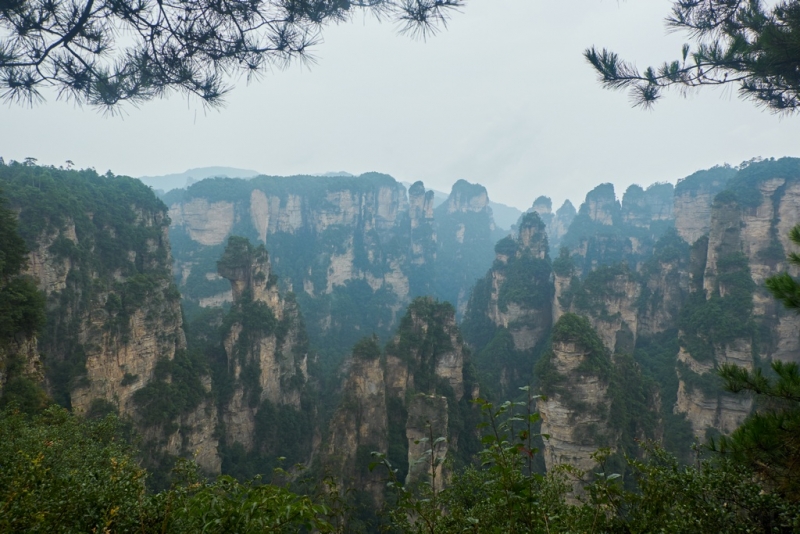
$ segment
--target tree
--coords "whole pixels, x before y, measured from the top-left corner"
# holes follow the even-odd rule
[[[800,283],[786,272],[767,278],[766,285],[776,299],[780,300],[787,308],[800,313]],[[800,246],[800,225],[793,227],[789,234],[790,239],[795,245]],[[791,253],[787,256],[791,265],[800,266],[800,255],[796,253]]]
[[[759,401],[757,411],[753,414],[728,437],[721,438],[718,444],[712,444],[715,449],[731,455],[736,462],[753,470],[773,489],[795,501],[800,501],[800,369],[797,364],[774,361],[771,366],[777,378],[771,381],[760,369],[751,371],[729,364],[722,366],[720,373],[724,380],[726,389],[734,393],[745,391],[755,394]]]
[[[745,391],[754,394],[758,400],[757,411],[752,415],[728,438],[722,438],[716,448],[733,456],[736,460],[752,469],[778,491],[796,501],[800,501],[800,368],[797,364],[775,361],[770,365],[775,377],[770,378],[759,369],[751,371],[732,365],[725,365],[719,370],[727,390],[736,393]],[[767,279],[766,286],[787,308],[800,313],[800,283],[784,271]],[[791,230],[789,236],[793,243],[800,246],[800,224]],[[788,256],[789,263],[800,267],[800,255],[791,252]]]
[[[585,50],[585,57],[597,71],[602,85],[611,89],[628,89],[634,106],[649,107],[662,96],[663,88],[677,87],[684,93],[690,89],[708,85],[738,84],[741,97],[753,100],[776,113],[792,113],[800,108],[800,0],[789,0],[770,7],[760,0],[678,0],[673,2],[672,14],[665,20],[669,29],[688,33],[695,45],[684,44],[680,60],[665,63],[658,68],[650,67],[641,73],[632,63],[620,59],[618,55],[606,49],[598,50],[594,47]]]
[[[450,11],[463,5],[464,0],[162,0],[155,2],[143,0],[5,0],[0,3],[0,95],[7,101],[32,103],[43,99],[41,89],[46,86],[54,86],[59,97],[109,110],[126,101],[136,104],[176,91],[197,96],[210,105],[218,105],[229,88],[228,81],[231,76],[245,73],[249,79],[275,67],[282,67],[295,59],[309,59],[309,49],[318,43],[323,26],[350,20],[356,11],[364,11],[400,22],[402,31],[427,35],[446,24]]]

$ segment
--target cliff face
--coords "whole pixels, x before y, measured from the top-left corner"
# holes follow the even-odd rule
[[[201,181],[184,191],[174,191],[165,196],[172,218],[171,235],[176,253],[175,272],[191,316],[198,307],[218,305],[234,299],[225,282],[216,275],[215,263],[228,236],[237,234],[266,245],[272,258],[272,269],[280,277],[282,289],[294,291],[308,323],[313,345],[320,348],[321,357],[339,361],[365,331],[375,332],[385,340],[397,323],[399,313],[415,296],[430,295],[464,305],[474,279],[489,266],[496,232],[484,187],[458,182],[448,200],[434,211],[434,191],[426,191],[422,182],[415,182],[408,190],[389,176],[372,173],[356,177],[259,177],[249,180],[214,179]]]
[[[176,360],[184,357],[186,346],[180,306],[180,295],[172,282],[167,210],[150,189],[135,180],[111,175],[99,176],[92,171],[69,171],[42,167],[13,165],[0,167],[0,181],[19,217],[20,232],[30,250],[27,273],[35,279],[47,298],[46,325],[38,341],[38,350],[46,356],[43,365],[47,389],[57,402],[72,408],[78,414],[101,413],[112,410],[131,418],[158,454],[198,455],[201,466],[212,472],[220,469],[213,438],[214,424],[204,421],[209,401],[199,398],[177,410],[173,404],[154,418],[145,399],[165,384]]]
[[[577,211],[569,200],[565,200],[561,207],[557,210],[551,223],[548,223],[547,229],[548,237],[550,242],[551,250],[556,252],[560,250],[561,242],[563,238],[566,234],[570,226],[577,215]]]
[[[694,174],[673,187],[668,184],[629,187],[619,204],[609,183],[590,192],[562,240],[562,247],[545,279],[551,300],[531,307],[526,320],[508,316],[519,310],[500,307],[502,288],[508,285],[507,269],[523,248],[521,238],[500,240],[493,270],[475,285],[462,328],[476,354],[476,368],[498,398],[511,398],[516,388],[532,379],[508,369],[522,369],[539,359],[533,383],[552,393],[541,405],[545,431],[553,436],[545,445],[548,465],[569,460],[581,467],[590,465],[587,453],[604,444],[636,455],[633,439],[662,435],[673,451],[682,456],[694,436],[704,439],[709,433],[733,431],[753,409],[749,397],[723,393],[715,371],[727,362],[751,369],[775,359],[797,361],[800,350],[800,318],[783,310],[763,287],[766,278],[785,269],[798,276],[786,262],[786,254],[795,251],[786,234],[796,224],[800,202],[800,160],[788,159],[746,163],[738,168],[721,167]],[[581,317],[610,359],[610,380],[599,380],[600,375],[574,371],[587,368],[587,352],[573,337],[559,338],[558,325],[569,317]],[[551,338],[552,352],[520,352],[520,328],[525,321],[542,326],[540,339]],[[540,294],[538,285],[519,286],[514,303]],[[549,219],[552,215],[546,199],[537,199],[537,209]],[[615,430],[605,434],[584,430],[604,426]],[[614,410],[615,417],[600,424],[607,410]],[[617,424],[626,417],[637,429]]]
[[[612,364],[611,355],[585,318],[569,313],[561,317],[554,327],[552,349],[543,355],[535,369],[545,398],[538,401],[538,408],[542,419],[541,432],[550,436],[544,443],[543,455],[546,467],[549,471],[559,464],[569,464],[583,471],[589,472],[596,464],[590,457],[599,446],[607,446],[615,450],[619,432],[612,424],[610,417],[612,401],[609,389],[612,378]]]
[[[437,260],[437,267],[443,271],[443,276],[437,276],[435,297],[452,303],[460,316],[465,311],[470,291],[476,280],[482,276],[492,261],[494,243],[504,232],[496,231],[486,189],[481,185],[459,180],[453,186],[451,193],[446,202],[435,209],[436,228],[439,245]],[[456,270],[450,266],[462,266]]]
[[[271,273],[269,256],[264,246],[253,247],[246,238],[231,237],[224,254],[218,263],[219,274],[230,281],[234,300],[233,307],[223,323],[222,343],[226,358],[226,374],[232,386],[228,399],[221,407],[221,418],[224,424],[226,445],[230,447],[239,443],[247,453],[253,452],[257,441],[257,421],[261,410],[284,406],[299,411],[301,407],[301,395],[308,377],[304,327],[296,303],[281,296],[278,290],[276,277]]]
[[[711,207],[714,197],[725,188],[726,183],[737,171],[729,167],[716,167],[706,171],[700,171],[680,181],[675,189],[674,203],[675,225],[678,235],[691,245],[709,231],[711,219]]]
[[[500,239],[495,248],[496,258],[492,267],[474,290],[468,306],[463,325],[469,342],[474,348],[483,349],[476,354],[475,363],[478,368],[491,376],[490,382],[499,387],[501,393],[512,393],[516,388],[529,382],[534,353],[549,335],[553,314],[550,308],[553,291],[546,227],[536,211],[524,215],[520,221],[517,236]]]
[[[623,265],[614,267],[604,266],[588,274],[582,282],[572,282],[568,295],[562,296],[561,306],[566,299],[569,303],[568,310],[586,317],[608,350],[612,352],[617,351],[632,354],[635,345],[638,328],[637,302],[640,296],[641,288],[635,275]]]
[[[695,247],[693,272],[697,273],[692,285],[694,293],[686,308],[693,322],[704,321],[708,327],[701,329],[690,321],[682,323],[681,351],[678,357],[680,382],[675,412],[686,414],[695,434],[702,436],[710,429],[728,433],[737,427],[752,410],[752,402],[748,397],[724,394],[714,387],[713,372],[722,364],[729,362],[752,370],[757,360],[783,359],[797,361],[800,321],[780,308],[762,286],[769,275],[788,268],[784,255],[794,249],[780,233],[788,234],[788,228],[795,224],[800,167],[791,159],[752,164],[740,170],[727,181],[727,190],[718,194],[711,205],[707,241],[700,239]]]
[[[370,451],[385,453],[388,459],[398,470],[398,476],[413,485],[431,475],[430,458],[419,461],[430,446],[430,437],[432,433],[436,442],[434,465],[437,488],[441,488],[448,476],[441,462],[449,455],[458,453],[460,443],[474,439],[469,429],[463,426],[464,411],[470,413],[466,396],[477,397],[477,389],[465,376],[467,352],[455,322],[454,310],[449,304],[436,302],[428,297],[413,300],[396,333],[382,352],[375,338],[366,338],[357,344],[345,367],[346,374],[340,402],[331,421],[322,456],[323,465],[334,474],[345,487],[367,492],[374,503],[383,502],[383,474],[371,473],[365,468],[371,460]]]
[[[368,470],[368,464],[373,461],[371,452],[388,452],[388,422],[384,366],[381,360],[381,350],[375,339],[365,339],[354,348],[340,404],[330,424],[329,436],[324,447],[324,464],[338,479],[339,487],[356,489],[367,493],[376,505],[383,503],[383,473]]]

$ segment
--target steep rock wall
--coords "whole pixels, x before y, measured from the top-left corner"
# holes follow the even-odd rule
[[[256,419],[265,402],[272,406],[287,406],[300,410],[302,390],[307,379],[307,358],[302,341],[304,334],[302,322],[296,302],[284,299],[279,293],[275,276],[271,272],[269,256],[263,245],[254,248],[245,238],[231,237],[224,254],[218,263],[219,274],[230,281],[234,300],[234,305],[225,323],[226,327],[222,342],[227,360],[227,371],[233,386],[229,401],[221,408],[227,444],[241,443],[245,451],[252,452],[256,441]]]

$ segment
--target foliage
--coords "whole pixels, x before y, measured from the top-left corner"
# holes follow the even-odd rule
[[[141,504],[145,491],[144,484],[145,472],[136,465],[130,450],[117,437],[117,426],[113,416],[94,422],[83,421],[61,408],[53,406],[31,419],[12,409],[0,412],[0,516],[0,530],[7,532],[134,532],[140,520]]]
[[[567,247],[561,247],[557,258],[553,260],[552,267],[554,273],[559,276],[564,277],[570,277],[573,275],[575,267]]]
[[[70,392],[85,375],[86,346],[81,335],[84,320],[92,313],[109,314],[104,326],[118,342],[127,343],[132,315],[147,306],[146,326],[177,321],[177,291],[171,287],[171,266],[168,261],[169,247],[164,235],[169,222],[164,204],[140,181],[107,173],[101,176],[92,170],[69,170],[10,162],[0,166],[0,181],[11,208],[19,211],[19,232],[29,249],[53,258],[56,269],[63,267],[66,287],[48,294],[45,326],[39,337],[39,351],[47,356],[46,371],[56,402],[69,407]],[[21,313],[25,308],[15,307],[14,313]]]
[[[664,88],[677,87],[684,93],[689,89],[710,85],[737,84],[741,97],[751,99],[774,112],[792,114],[800,105],[800,79],[796,76],[800,58],[797,51],[800,44],[800,2],[789,0],[777,3],[770,3],[759,1],[714,1],[710,0],[688,1],[674,1],[671,15],[666,19],[669,30],[687,32],[695,42],[694,47],[684,43],[680,59],[641,72],[631,63],[620,60],[617,54],[605,49],[599,51],[593,47],[585,51],[585,56],[595,69],[603,86],[613,89],[629,89],[634,105],[648,107],[660,98]]]
[[[782,302],[786,308],[800,313],[800,283],[789,274],[786,271],[773,276],[766,280],[766,286],[777,300]],[[789,237],[793,244],[800,246],[800,226],[794,226],[790,232]],[[788,260],[790,264],[796,266],[800,265],[800,254],[793,252],[788,255]]]
[[[676,456],[680,462],[686,463],[689,461],[690,449],[694,439],[691,426],[687,420],[685,414],[675,413],[674,408],[677,398],[679,383],[679,378],[676,372],[676,358],[680,348],[676,330],[667,330],[651,337],[639,336],[636,343],[634,358],[643,376],[649,380],[658,384],[658,393],[660,401],[660,411],[657,415],[663,423],[663,439],[662,444],[665,450]]]
[[[651,532],[693,533],[698,532],[789,532],[800,527],[797,505],[774,493],[766,492],[748,469],[725,458],[698,460],[696,466],[685,466],[657,445],[648,442],[642,446],[641,461],[628,457],[624,462],[627,476],[609,471],[609,450],[598,451],[594,456],[598,466],[593,473],[583,473],[567,466],[553,469],[545,476],[532,471],[531,464],[537,454],[535,426],[540,416],[531,409],[537,398],[528,392],[527,402],[494,404],[478,400],[484,420],[481,425],[484,447],[480,454],[481,466],[471,466],[457,473],[445,489],[437,491],[433,476],[415,492],[399,484],[391,464],[379,453],[375,464],[388,468],[389,486],[395,496],[387,511],[392,520],[390,532],[426,533],[473,532],[489,533],[610,532],[638,533]],[[424,441],[431,444],[420,462],[435,462],[435,438]]]
[[[612,371],[611,356],[586,318],[572,313],[566,313],[560,317],[553,328],[551,336],[552,343],[573,343],[581,350],[585,351],[586,355],[577,368],[577,372],[591,374],[597,376],[606,383],[610,380]],[[568,378],[558,372],[553,361],[556,356],[551,349],[546,352],[536,364],[535,372],[541,391],[548,396],[558,393],[563,396],[565,401],[569,401],[569,387],[565,383]]]
[[[113,532],[124,533],[265,532],[297,532],[306,529],[329,533],[333,528],[324,517],[330,512],[324,504],[294,493],[282,486],[263,483],[257,478],[242,484],[225,475],[210,483],[198,477],[195,466],[184,461],[178,462],[173,487],[154,495],[146,495],[144,481],[148,474],[136,465],[132,451],[120,438],[120,423],[112,414],[96,422],[83,420],[58,407],[50,407],[40,415],[30,418],[13,409],[0,412],[0,455],[3,467],[0,471],[0,529],[4,532]]]
[[[772,489],[796,502],[800,501],[800,474],[796,461],[800,453],[800,371],[797,364],[774,361],[771,366],[776,378],[770,379],[759,369],[749,371],[743,368],[728,364],[722,366],[719,373],[725,383],[725,388],[732,393],[747,392],[757,395],[758,409],[729,437],[722,437],[712,447],[729,456],[737,463],[752,469]]]
[[[6,207],[4,197],[0,194],[0,315],[3,319],[0,323],[0,350],[9,343],[16,340],[17,335],[29,338],[38,333],[45,324],[44,298],[32,279],[21,274],[27,263],[27,255],[28,249],[24,241],[18,234],[16,217],[13,212]]]
[[[376,335],[373,336],[364,338],[353,347],[353,357],[357,359],[368,360],[374,360],[380,358],[382,352]]]
[[[202,382],[202,377],[209,373],[202,354],[185,351],[177,351],[172,360],[162,359],[157,362],[153,379],[134,393],[133,399],[144,426],[169,426],[179,416],[188,414],[207,398],[208,394]],[[164,428],[165,434],[170,434],[169,428]]]
[[[533,256],[527,249],[520,254],[509,258],[507,264],[495,265],[495,269],[503,273],[505,280],[498,293],[498,305],[501,311],[506,311],[509,303],[515,303],[527,309],[546,309],[552,300],[553,286],[550,279],[552,270],[549,258],[541,258]],[[544,249],[548,249],[545,240]]]
[[[259,478],[241,484],[230,476],[222,476],[212,483],[196,483],[170,491],[159,498],[158,504],[165,508],[164,526],[167,532],[250,533],[272,532],[277,533],[294,533],[303,531],[332,532],[332,526],[323,518],[329,511],[324,505],[313,502],[309,497],[297,495],[285,487],[261,483]]]
[[[353,18],[358,10],[391,17],[402,25],[402,31],[427,35],[446,23],[450,10],[462,5],[462,0],[430,0],[410,2],[391,0],[347,2],[312,0],[300,2],[277,0],[228,6],[199,0],[191,3],[142,4],[134,2],[73,4],[65,1],[4,3],[0,9],[0,87],[7,100],[30,103],[42,99],[41,87],[53,86],[60,97],[111,110],[126,101],[137,104],[177,91],[184,94],[197,96],[209,105],[217,105],[228,90],[228,76],[244,74],[251,78],[296,59],[307,60],[309,50],[319,43],[321,28]]]
[[[752,317],[753,302],[752,297],[756,287],[751,277],[748,260],[742,253],[734,253],[719,258],[717,265],[718,269],[717,286],[708,299],[703,291],[692,293],[681,311],[677,323],[683,333],[681,343],[697,361],[711,361],[717,346],[732,343],[738,339],[751,339],[755,332],[755,324]]]
[[[788,182],[797,181],[800,177],[800,159],[785,157],[777,160],[773,159],[759,160],[745,162],[740,166],[738,172],[727,182],[727,189],[732,193],[739,204],[747,208],[754,208],[759,206],[763,200],[759,185],[766,180],[778,177],[783,178]],[[780,187],[777,191],[780,195],[783,191]]]
[[[736,174],[737,170],[729,165],[718,165],[710,169],[698,171],[687,177],[679,180],[675,187],[675,196],[681,196],[687,194],[695,195],[704,189],[715,190],[722,190],[729,179]]]

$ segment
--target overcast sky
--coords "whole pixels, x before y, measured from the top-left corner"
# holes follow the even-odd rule
[[[589,45],[607,46],[641,67],[678,57],[685,36],[666,33],[663,21],[672,3],[667,0],[569,0],[469,0],[462,13],[455,15],[446,31],[423,43],[398,34],[395,25],[364,18],[325,30],[323,43],[314,51],[319,62],[310,68],[297,64],[248,85],[242,80],[221,110],[205,110],[199,102],[178,96],[127,109],[123,117],[106,117],[94,110],[51,100],[32,108],[0,106],[0,155],[8,159],[38,158],[40,163],[59,165],[69,158],[78,166],[134,176],[176,173],[190,168],[219,165],[254,169],[267,174],[381,171],[404,181],[422,180],[428,186],[446,191],[460,177],[487,185],[491,199],[526,209],[539,194],[550,195],[558,205],[567,197],[578,204],[589,189],[602,182],[614,182],[619,197],[630,183],[674,182],[696,170],[727,162],[733,164],[755,157],[800,156],[800,116],[780,118],[738,98],[734,89],[709,89],[685,98],[671,92],[652,112],[631,108],[626,94],[602,89],[581,54]]]

